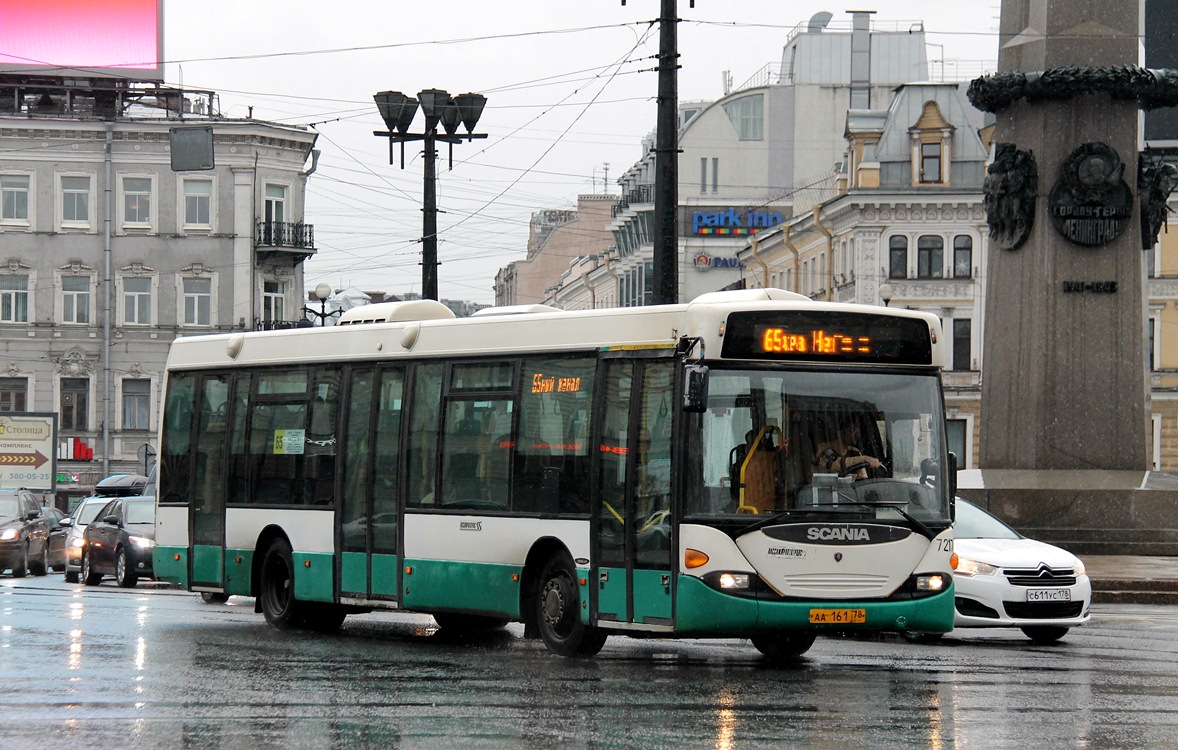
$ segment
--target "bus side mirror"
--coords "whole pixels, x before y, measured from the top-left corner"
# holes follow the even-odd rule
[[[683,396],[683,411],[690,413],[702,413],[707,411],[708,391],[708,367],[701,365],[685,365],[685,380]]]

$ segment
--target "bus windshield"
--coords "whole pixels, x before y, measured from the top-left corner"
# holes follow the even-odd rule
[[[744,517],[751,521],[786,511],[811,511],[817,513],[863,514],[882,519],[914,518],[920,522],[943,526],[950,521],[950,491],[941,468],[947,460],[939,379],[935,374],[889,374],[876,371],[846,372],[763,369],[710,369],[706,413],[688,415],[686,516]]]

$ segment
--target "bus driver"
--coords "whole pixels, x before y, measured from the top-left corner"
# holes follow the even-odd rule
[[[879,470],[882,465],[879,459],[865,454],[858,446],[861,441],[859,422],[850,416],[844,416],[839,419],[837,434],[833,441],[819,445],[815,462],[821,471],[838,474],[842,476],[854,476],[857,480],[866,479],[873,475],[873,470]]]

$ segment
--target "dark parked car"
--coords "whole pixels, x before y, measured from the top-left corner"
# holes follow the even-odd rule
[[[144,494],[149,477],[135,474],[117,474],[107,477],[96,484],[95,494],[83,498],[79,501],[66,522],[65,550],[67,555],[65,565],[65,580],[70,583],[78,583],[81,571],[81,555],[84,542],[83,535],[86,527],[112,498],[118,496],[135,496]]]
[[[48,569],[58,573],[66,569],[66,541],[68,529],[60,524],[67,518],[66,514],[54,507],[46,505],[41,507],[42,516],[47,520],[49,528],[47,560]]]
[[[104,575],[113,575],[119,587],[134,587],[140,577],[153,577],[152,557],[155,544],[155,497],[138,496],[113,498],[99,512],[83,533],[82,564],[81,579],[87,585],[97,585]]]
[[[13,577],[23,577],[30,572],[34,575],[45,575],[48,571],[50,521],[41,512],[46,499],[42,494],[23,489],[0,489],[0,571],[11,570]]]

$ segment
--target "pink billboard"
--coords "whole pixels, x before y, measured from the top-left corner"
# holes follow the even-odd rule
[[[139,80],[162,80],[162,0],[0,0],[0,73],[103,76]]]

